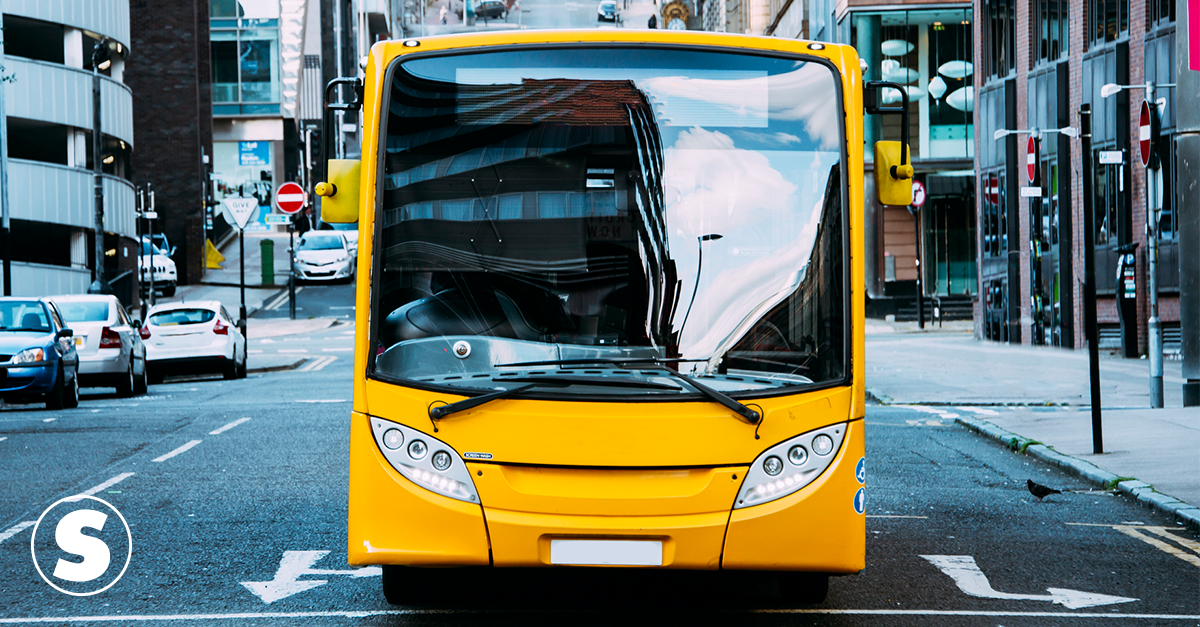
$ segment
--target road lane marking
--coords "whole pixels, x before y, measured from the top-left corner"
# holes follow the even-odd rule
[[[337,356],[323,356],[314,358],[298,370],[301,372],[312,372],[321,370],[332,363],[337,360]]]
[[[92,496],[104,490],[105,490],[135,474],[132,472],[127,472],[116,476],[80,494],[87,496]]]
[[[1030,600],[1049,601],[1063,606],[1069,609],[1077,609],[1096,606],[1133,602],[1139,599],[1057,588],[1047,588],[1048,594],[1044,595],[1007,593],[994,590],[987,578],[977,565],[973,556],[967,555],[921,555],[922,558],[928,561],[948,576],[952,578],[960,590],[970,596],[981,598],[1004,600]]]
[[[928,519],[928,516],[910,515],[867,515],[866,518],[884,518],[907,519]]]
[[[276,352],[283,354],[287,353],[291,353],[295,354],[300,353],[305,354],[309,353],[307,349],[278,349]]]
[[[57,418],[45,418],[47,419],[43,419],[42,422],[47,423],[53,422],[57,420]]]
[[[322,351],[325,352],[349,352],[355,349],[352,347],[334,347],[332,348],[323,348]]]
[[[289,295],[287,291],[283,291],[268,305],[263,308],[267,310],[275,310],[282,306],[286,302],[288,301]],[[302,285],[295,288],[295,294],[299,294],[304,288]]]
[[[249,417],[244,417],[227,424],[209,433],[209,435],[218,435],[252,419]]]
[[[193,440],[185,444],[170,452],[152,460],[152,462],[162,462],[181,454],[189,450],[199,444],[202,440]]]
[[[297,400],[294,402],[301,403],[341,403],[348,402],[344,399],[310,399],[308,400]]]
[[[355,306],[332,306],[328,309],[335,310],[351,310],[355,309]]]
[[[249,349],[247,352],[250,354],[260,354],[264,352],[263,350],[259,349]]]
[[[995,410],[983,408],[971,407],[961,407],[961,409],[974,413],[978,415],[989,416],[998,416],[999,412]]]
[[[384,616],[425,616],[454,614],[471,615],[521,614],[526,610],[465,609],[407,609],[385,610],[360,610],[289,612],[258,612],[193,614],[120,615],[21,617],[0,618],[0,624],[90,623],[192,621],[227,621],[261,619],[337,618],[366,618]],[[747,613],[760,614],[834,615],[894,616],[959,616],[1013,618],[1051,618],[1075,620],[1082,618],[1095,618],[1125,620],[1166,620],[1189,621],[1200,620],[1200,614],[1137,614],[1086,612],[945,610],[795,608],[797,609],[750,609]]]
[[[381,576],[382,570],[378,567],[369,567],[352,570],[330,570],[313,568],[317,561],[328,555],[330,551],[284,551],[278,568],[272,581],[258,582],[239,582],[247,589],[267,604],[328,583],[328,580],[298,580],[304,575],[343,575],[355,578],[374,576]]]
[[[9,438],[6,436],[2,437],[0,437],[0,442],[7,440]]]
[[[1175,528],[1167,527],[1143,527],[1144,529],[1162,537],[1168,538],[1174,541],[1188,549],[1200,555],[1200,543],[1187,538],[1170,533]]]
[[[1200,543],[1190,539],[1176,535],[1172,531],[1181,530],[1173,527],[1147,526],[1140,523],[1132,524],[1112,524],[1067,522],[1068,526],[1107,527],[1144,542],[1168,554],[1179,558],[1195,566],[1200,567]],[[1171,540],[1196,553],[1196,556],[1156,538],[1140,533],[1146,531]]]
[[[19,533],[25,529],[35,525],[37,521],[23,521],[0,533],[0,544]]]

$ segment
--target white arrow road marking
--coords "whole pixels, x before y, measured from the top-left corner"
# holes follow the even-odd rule
[[[994,590],[972,556],[923,555],[922,557],[936,566],[955,581],[960,590],[971,596],[994,599],[1051,601],[1070,609],[1076,609],[1111,604],[1131,602],[1138,599],[1056,588],[1046,588],[1050,595],[1019,594],[1005,593]]]
[[[381,567],[367,567],[354,570],[329,570],[311,568],[315,563],[327,555],[330,551],[285,551],[273,580],[265,582],[242,582],[240,583],[267,604],[328,583],[328,580],[298,580],[304,575],[344,575],[354,578],[382,575]]]

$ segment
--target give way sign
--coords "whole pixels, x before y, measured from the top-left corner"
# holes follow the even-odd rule
[[[277,189],[275,195],[275,204],[278,209],[285,214],[293,214],[301,210],[307,203],[307,196],[301,186],[293,182],[286,182]]]
[[[257,211],[258,207],[258,201],[255,197],[245,198],[226,197],[222,202],[226,209],[225,214],[226,219],[240,229],[244,229],[251,215]]]

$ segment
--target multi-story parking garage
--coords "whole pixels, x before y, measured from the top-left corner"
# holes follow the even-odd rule
[[[130,23],[128,0],[92,1],[9,0],[3,3],[4,110],[7,130],[8,199],[11,221],[12,263],[12,294],[84,293],[93,279],[95,218],[92,136],[93,120],[92,52],[97,42],[112,39],[120,50],[101,71],[100,83],[104,212],[105,275],[118,293],[132,294],[137,260],[134,187],[129,181],[133,134],[132,93],[123,81],[124,57],[129,55]]]

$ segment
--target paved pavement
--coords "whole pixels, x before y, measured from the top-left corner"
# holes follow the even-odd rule
[[[1111,489],[1119,483],[1124,491],[1200,530],[1200,409],[1182,407],[1180,361],[1165,363],[1166,409],[1149,409],[1148,361],[1124,359],[1104,352],[1101,361],[1103,454],[1094,454],[1087,352],[1052,348],[1017,346],[974,340],[967,325],[958,323],[919,332],[914,325],[868,321],[866,347],[868,393],[883,404],[920,407],[932,416],[948,417],[1026,452]]]

